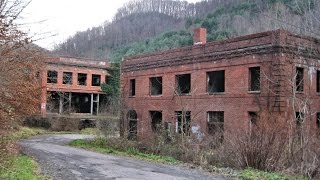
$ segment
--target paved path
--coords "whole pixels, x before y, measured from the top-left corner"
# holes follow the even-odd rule
[[[93,138],[92,136],[82,135],[47,135],[43,136],[40,136],[20,142],[23,152],[28,155],[33,156],[40,165],[43,174],[51,177],[55,180],[71,180],[75,179],[77,180],[88,179],[92,180],[96,179],[109,180],[123,180],[127,179],[148,180],[163,180],[202,179],[206,179],[223,180],[223,177],[219,177],[211,176],[203,172],[197,170],[185,169],[181,167],[166,165],[152,163],[128,158],[102,154],[66,146],[67,143],[75,139],[89,138]]]

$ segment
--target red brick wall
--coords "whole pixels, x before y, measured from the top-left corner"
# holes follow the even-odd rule
[[[89,59],[65,58],[48,58],[46,61],[46,66],[43,70],[42,75],[42,94],[41,101],[42,99],[41,110],[42,114],[46,114],[46,110],[47,92],[50,91],[66,92],[89,93],[93,93],[98,94],[102,93],[100,86],[92,86],[92,74],[101,75],[101,83],[104,83],[106,80],[106,76],[108,76],[107,67],[109,67],[109,63],[97,61],[87,60]],[[57,83],[47,83],[47,70],[58,71],[58,76]],[[82,85],[78,85],[78,73],[83,73],[87,74],[87,86]],[[63,84],[63,72],[72,72],[72,84]]]
[[[149,111],[162,111],[162,123],[167,122],[176,123],[175,112],[184,109],[191,111],[191,126],[200,126],[202,133],[206,134],[207,130],[207,111],[224,111],[224,125],[226,131],[241,130],[245,131],[248,124],[248,111],[253,111],[268,110],[280,112],[280,116],[285,119],[292,118],[293,110],[291,109],[290,98],[292,90],[288,82],[294,75],[295,66],[301,65],[306,67],[304,72],[306,77],[304,94],[312,98],[312,109],[316,112],[320,111],[320,99],[315,90],[316,70],[320,66],[317,60],[320,56],[314,56],[306,59],[306,53],[300,52],[294,55],[295,49],[285,45],[292,45],[292,42],[301,42],[308,45],[312,44],[316,49],[319,48],[319,44],[311,38],[307,38],[298,36],[294,36],[287,32],[280,30],[251,35],[229,40],[171,50],[163,52],[127,58],[122,64],[121,87],[125,114],[130,109],[136,110],[138,117],[138,134],[139,138],[148,137],[152,134]],[[207,71],[225,70],[225,92],[209,95],[206,90],[207,84]],[[191,95],[179,96],[174,94],[175,80],[175,75],[191,73]],[[261,93],[252,93],[248,91],[249,85],[249,67],[254,67],[260,65],[261,79]],[[163,95],[154,97],[150,95],[150,86],[149,77],[162,76],[163,90]],[[129,97],[129,83],[130,79],[135,79],[136,83],[136,97]],[[315,124],[315,117],[310,118],[312,119],[311,123]],[[280,84],[279,88],[274,83],[278,81]],[[274,93],[277,90],[278,98]],[[306,89],[310,87],[310,91]]]

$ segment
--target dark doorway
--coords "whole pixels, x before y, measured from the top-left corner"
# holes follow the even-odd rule
[[[128,126],[128,139],[136,139],[137,135],[137,114],[135,110],[129,110],[127,114]]]
[[[71,101],[73,112],[78,113],[91,113],[91,94],[83,93],[72,93],[72,103]]]

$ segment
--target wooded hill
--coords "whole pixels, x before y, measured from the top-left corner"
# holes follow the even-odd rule
[[[282,28],[297,33],[316,37],[320,37],[320,3],[316,0],[207,0],[197,3],[187,3],[186,1],[170,0],[136,0],[128,3],[118,10],[112,21],[76,34],[55,48],[54,54],[99,59],[108,59],[113,61],[117,61],[121,60],[123,56],[126,56],[163,50],[192,44],[192,30],[196,27],[206,27],[208,30],[208,41],[220,40],[253,33]]]

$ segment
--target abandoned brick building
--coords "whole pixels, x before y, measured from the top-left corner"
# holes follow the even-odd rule
[[[121,86],[124,108],[124,127],[129,131],[129,135],[136,135],[140,138],[150,137],[157,132],[159,128],[165,128],[178,133],[187,133],[201,138],[219,131],[245,130],[248,126],[248,122],[255,123],[256,118],[264,111],[274,112],[281,118],[289,119],[293,118],[297,127],[305,112],[304,108],[297,106],[293,111],[291,99],[307,99],[310,114],[309,121],[314,129],[319,129],[320,107],[320,41],[314,38],[292,34],[284,30],[278,30],[249,35],[215,42],[206,42],[206,29],[199,28],[194,31],[194,46],[179,48],[156,53],[128,57],[123,61],[121,69]]]
[[[106,82],[108,76],[107,69],[109,67],[109,63],[104,61],[98,61],[86,59],[63,57],[51,57],[46,59],[45,67],[42,76],[42,88],[41,109],[42,115],[53,114],[80,114],[97,115],[100,111],[102,105],[105,98],[105,93],[103,93],[100,86],[102,82]]]

